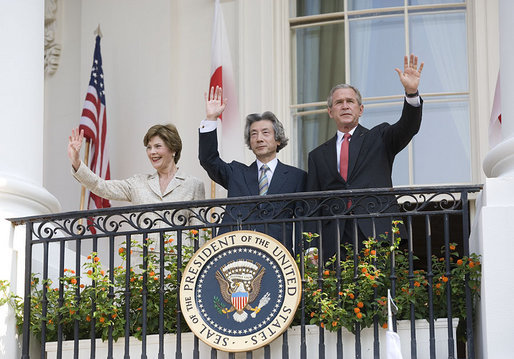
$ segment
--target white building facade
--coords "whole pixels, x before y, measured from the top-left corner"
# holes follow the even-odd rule
[[[509,0],[394,0],[395,7],[382,17],[375,18],[367,13],[378,6],[372,1],[333,1],[335,8],[323,12],[322,1],[264,0],[222,0],[221,4],[227,26],[241,115],[269,110],[282,120],[291,142],[278,156],[283,162],[304,167],[304,153],[315,145],[303,133],[316,133],[318,143],[323,137],[320,124],[310,120],[309,116],[322,117],[324,88],[319,73],[311,74],[308,69],[324,67],[322,46],[324,26],[341,26],[329,36],[341,36],[341,46],[329,54],[340,55],[342,71],[333,73],[335,79],[357,84],[361,89],[370,118],[379,113],[394,113],[402,90],[394,87],[394,67],[401,67],[403,55],[410,52],[430,54],[431,63],[426,60],[420,90],[425,99],[426,129],[398,160],[405,165],[395,171],[395,185],[424,185],[462,183],[485,183],[484,190],[476,201],[472,234],[474,251],[482,254],[483,272],[482,299],[476,336],[479,357],[501,358],[511,351],[505,338],[514,334],[509,324],[514,320],[514,312],[507,307],[514,289],[500,273],[507,273],[514,242],[510,240],[514,213],[514,103],[514,71],[508,63],[514,54],[509,22],[514,14],[514,4]],[[34,0],[20,1],[0,0],[0,36],[3,47],[0,54],[0,246],[5,254],[0,279],[9,279],[14,293],[23,294],[24,234],[4,218],[78,210],[81,188],[71,175],[66,149],[69,134],[78,124],[90,74],[96,29],[100,24],[106,93],[109,152],[112,178],[126,178],[135,173],[148,173],[153,171],[147,160],[141,139],[152,124],[173,122],[179,130],[184,146],[179,166],[186,172],[202,179],[209,195],[210,181],[197,160],[198,126],[204,115],[204,95],[209,83],[214,0],[155,0],[151,2],[117,0],[51,1]],[[419,167],[439,166],[423,147],[433,145],[445,153],[463,153],[457,162],[466,164],[452,175],[433,178]],[[502,140],[496,147],[489,149],[488,128],[498,71],[501,75],[502,119]],[[19,357],[12,312],[5,305],[0,311],[3,318],[10,318],[0,330],[0,342],[6,357]],[[440,30],[442,25],[446,32],[453,28],[464,52],[433,37],[431,42],[416,34],[432,27]],[[375,27],[401,36],[396,45],[376,56],[372,52]],[[450,141],[444,137],[440,145],[436,130],[445,131],[446,123],[438,117],[451,102],[462,104],[462,111],[448,120],[456,129]],[[366,70],[367,79],[358,71],[360,66],[391,72],[393,76],[379,81],[392,84],[391,88],[375,88],[374,72]],[[423,28],[416,28],[415,16],[435,16],[441,12],[445,17],[441,23],[425,18]],[[452,59],[466,67],[462,73],[452,70]],[[235,155],[249,164],[252,160],[252,152]],[[464,84],[451,88],[437,88],[447,80],[447,84]],[[337,12],[338,3],[343,7],[342,15],[322,15]],[[216,196],[223,196],[224,192],[217,188]]]

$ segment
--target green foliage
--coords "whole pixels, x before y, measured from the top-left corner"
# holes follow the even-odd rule
[[[371,238],[363,243],[363,248],[355,258],[352,245],[344,245],[340,265],[340,279],[337,279],[335,257],[326,263],[324,268],[318,268],[316,253],[308,253],[305,258],[305,311],[311,324],[315,324],[331,331],[336,331],[343,327],[355,333],[355,323],[359,323],[361,329],[372,326],[376,316],[380,325],[387,328],[387,289],[392,289],[392,278],[396,277],[395,284],[396,291],[394,299],[398,307],[397,319],[410,319],[410,304],[415,305],[415,319],[429,319],[429,291],[432,291],[433,302],[432,307],[435,318],[446,317],[448,312],[446,291],[451,287],[452,300],[451,304],[452,316],[458,318],[466,318],[465,291],[465,276],[469,276],[469,288],[475,300],[479,293],[481,272],[480,257],[474,253],[467,257],[460,257],[453,242],[449,245],[448,262],[445,261],[445,248],[440,249],[443,257],[432,256],[432,276],[424,270],[409,268],[409,259],[407,251],[402,251],[399,247],[400,242],[398,225],[402,222],[393,221],[393,237],[384,234],[378,239]],[[311,241],[316,234],[304,233],[305,241]],[[394,272],[391,266],[394,257]],[[413,257],[414,264],[418,258]]]
[[[387,291],[392,285],[392,278],[396,277],[395,284],[395,301],[398,307],[397,319],[410,319],[410,304],[415,306],[415,319],[429,318],[429,291],[432,292],[434,317],[446,317],[448,312],[446,292],[451,288],[452,300],[451,307],[453,318],[465,318],[465,276],[469,277],[468,284],[474,300],[479,295],[481,268],[479,255],[472,254],[468,257],[460,257],[455,244],[450,244],[448,249],[441,248],[441,257],[433,256],[431,276],[424,270],[409,267],[408,253],[399,248],[398,226],[400,222],[394,221],[392,235],[384,234],[377,239],[371,238],[363,243],[363,249],[355,256],[351,245],[344,245],[340,267],[340,280],[337,276],[335,258],[331,259],[324,267],[318,267],[317,252],[309,252],[304,259],[305,313],[310,324],[318,325],[330,331],[336,331],[343,327],[354,333],[356,323],[360,323],[361,328],[373,326],[375,316],[382,327],[387,325]],[[163,244],[165,253],[164,272],[160,273],[159,253],[155,249],[155,240],[131,241],[131,252],[140,253],[141,263],[127,269],[123,266],[115,267],[112,274],[104,269],[97,253],[91,253],[81,270],[82,278],[76,275],[75,270],[65,269],[64,274],[54,285],[51,280],[42,281],[38,275],[32,274],[30,329],[37,338],[41,336],[42,323],[46,321],[46,341],[57,340],[58,323],[62,328],[64,339],[73,339],[75,324],[79,329],[79,338],[89,338],[93,325],[97,335],[105,340],[111,329],[114,340],[124,336],[128,319],[129,334],[141,339],[143,324],[143,295],[146,291],[146,334],[158,333],[161,279],[164,301],[164,333],[175,333],[180,322],[182,330],[188,330],[185,320],[177,315],[178,291],[179,284],[177,278],[193,254],[193,246],[182,246],[182,267],[177,267],[176,247],[171,237],[166,236]],[[23,325],[22,299],[10,293],[8,281],[0,281],[0,305],[8,303],[15,309],[19,331]],[[125,264],[127,254],[127,246],[124,242],[117,252]],[[199,231],[190,231],[191,244],[199,238]],[[303,237],[309,242],[319,235],[305,232]],[[213,305],[220,311],[223,307],[220,300]],[[204,239],[209,240],[210,233],[204,232]],[[45,314],[41,304],[47,302]],[[143,265],[143,260],[147,261],[147,270]],[[413,257],[415,267],[418,258]],[[391,266],[394,257],[394,272]],[[300,314],[298,310],[296,323]]]
[[[83,281],[72,269],[64,269],[64,274],[55,286],[51,280],[41,281],[39,275],[32,274],[31,294],[30,331],[40,339],[42,323],[46,322],[46,341],[57,341],[58,324],[61,325],[64,340],[74,338],[75,325],[78,325],[80,339],[90,337],[94,325],[96,336],[106,340],[111,329],[114,340],[125,335],[125,328],[128,319],[129,334],[141,339],[144,319],[143,310],[143,293],[146,293],[146,334],[154,334],[159,332],[159,312],[161,308],[164,315],[164,333],[175,333],[180,319],[182,331],[188,330],[185,321],[177,315],[179,281],[178,276],[185,268],[194,251],[193,246],[182,246],[182,261],[180,269],[177,265],[177,254],[173,238],[167,235],[164,239],[164,271],[160,272],[159,253],[155,248],[155,240],[147,238],[142,241],[131,240],[131,253],[140,253],[141,263],[126,269],[123,265],[114,268],[112,273],[104,269],[101,261],[96,252],[91,253],[82,267]],[[18,328],[21,332],[23,322],[22,301],[20,297],[12,297],[11,302],[20,309],[16,312]],[[127,243],[123,243],[117,251],[124,264],[127,256]],[[199,231],[193,230],[187,234],[192,243],[199,240]],[[163,309],[160,305],[161,280],[163,284]],[[203,235],[204,239],[210,239],[210,233],[206,230]],[[46,313],[42,313],[45,299],[47,304]],[[143,268],[146,261],[147,269]]]

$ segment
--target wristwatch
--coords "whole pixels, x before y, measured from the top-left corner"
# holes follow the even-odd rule
[[[406,97],[411,98],[419,96],[419,91],[414,92],[416,93],[407,93],[406,91],[405,95]]]

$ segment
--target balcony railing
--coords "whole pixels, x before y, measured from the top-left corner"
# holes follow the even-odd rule
[[[466,276],[461,288],[451,287],[453,258],[451,254],[456,242],[463,258],[469,257],[469,195],[481,191],[481,185],[465,186],[425,187],[303,193],[143,205],[10,219],[15,225],[26,225],[26,250],[24,296],[22,358],[29,358],[29,333],[36,333],[41,342],[42,359],[48,341],[56,341],[58,357],[62,356],[63,341],[74,340],[74,356],[78,358],[79,339],[89,338],[91,342],[90,357],[95,358],[95,338],[101,337],[107,342],[109,359],[113,357],[113,343],[117,337],[125,341],[125,358],[130,358],[129,337],[134,334],[140,339],[142,358],[146,357],[147,338],[149,334],[159,334],[159,358],[164,358],[163,343],[165,332],[176,332],[175,357],[180,358],[184,351],[191,351],[194,357],[199,357],[199,343],[196,337],[192,348],[183,348],[181,335],[189,330],[183,320],[177,291],[185,264],[193,250],[197,250],[214,232],[244,229],[272,233],[285,243],[298,259],[303,285],[302,299],[295,324],[300,325],[301,357],[306,358],[305,327],[314,315],[309,312],[309,279],[307,273],[316,273],[315,284],[322,291],[329,274],[341,291],[345,269],[340,266],[341,261],[349,258],[355,263],[353,278],[357,281],[359,264],[362,254],[345,247],[329,245],[330,241],[347,242],[360,249],[365,245],[358,224],[367,221],[376,239],[394,246],[394,229],[381,233],[380,223],[402,220],[398,226],[402,239],[400,246],[406,266],[401,274],[394,255],[389,260],[391,271],[386,279],[394,297],[399,288],[399,276],[404,275],[408,281],[408,290],[423,290],[427,296],[426,303],[410,302],[406,311],[411,322],[411,357],[416,358],[420,349],[416,347],[415,320],[424,315],[430,324],[430,346],[422,349],[435,358],[434,320],[442,314],[434,310],[437,287],[434,266],[444,264],[444,275],[449,281],[445,291],[444,316],[449,322],[448,357],[457,357],[452,329],[452,307],[457,299],[464,307],[464,316],[465,348],[458,353],[474,359],[473,320],[473,295]],[[380,358],[379,326],[381,322],[375,314],[372,323],[374,333],[373,356]],[[360,333],[362,321],[356,320],[352,328],[355,335],[355,356],[361,358]],[[318,357],[325,357],[324,330],[320,327]],[[314,256],[304,257],[314,242],[318,252],[317,266],[313,266]],[[319,233],[321,240],[309,243],[301,233]],[[335,248],[336,262],[325,263],[329,246]],[[341,331],[338,331],[337,357],[343,357]],[[282,352],[284,358],[289,352],[287,336],[285,331]],[[373,301],[380,301],[380,287],[375,286]],[[336,291],[336,301],[348,294]],[[270,357],[270,349],[266,346],[263,357]],[[423,273],[423,286],[419,282],[419,273]],[[214,348],[210,357],[217,357]],[[173,292],[175,300],[167,298]],[[460,299],[454,293],[464,293]],[[169,303],[176,307],[170,311]]]

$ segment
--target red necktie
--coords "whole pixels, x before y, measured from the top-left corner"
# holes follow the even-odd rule
[[[340,169],[339,171],[342,177],[346,182],[347,179],[348,170],[349,148],[349,140],[351,136],[349,133],[345,133],[341,144],[340,159]]]

